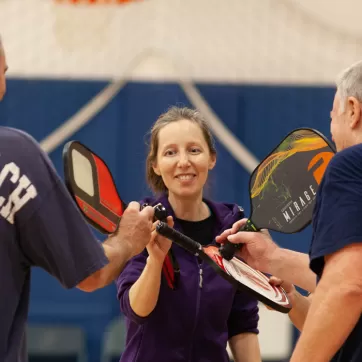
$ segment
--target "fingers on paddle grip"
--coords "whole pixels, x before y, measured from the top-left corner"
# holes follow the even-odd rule
[[[180,268],[177,260],[171,247],[165,258],[163,266],[163,273],[166,279],[168,286],[173,290],[177,289],[179,283],[180,273]],[[154,221],[158,220],[167,224],[167,211],[165,207],[160,203],[154,206],[155,215],[154,216]],[[149,206],[146,202],[142,206],[142,208]]]
[[[228,241],[227,241],[222,245],[220,246],[219,251],[220,255],[225,259],[227,260],[231,260],[234,256],[236,252],[240,247],[240,244],[234,244]]]
[[[201,244],[183,234],[167,225],[165,222],[160,222],[156,227],[156,231],[163,236],[171,240],[182,247],[190,252],[195,255],[199,255],[199,253],[202,252],[202,247]],[[202,253],[200,255],[201,256]]]
[[[235,244],[230,242],[226,240],[224,244],[220,246],[219,250],[220,254],[223,258],[227,260],[231,260],[234,256],[236,252],[243,244]],[[256,231],[256,229],[250,220],[247,220],[246,224],[239,229],[238,231]]]

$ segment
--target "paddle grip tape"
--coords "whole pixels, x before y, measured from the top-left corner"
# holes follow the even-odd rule
[[[171,240],[194,255],[202,257],[204,254],[201,244],[172,228],[165,223],[161,221],[156,227],[156,231],[163,236]]]

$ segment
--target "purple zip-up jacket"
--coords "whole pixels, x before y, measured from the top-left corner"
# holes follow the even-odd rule
[[[162,279],[158,301],[154,310],[146,317],[140,317],[134,313],[130,306],[129,291],[132,285],[136,282],[145,266],[147,257],[146,251],[136,256],[130,260],[117,280],[117,288],[121,311],[124,313],[128,330],[125,349],[121,357],[121,362],[229,362],[226,349],[227,340],[238,334],[247,332],[258,333],[257,327],[259,318],[257,300],[244,293],[238,291],[214,271],[211,266],[204,262],[199,265],[197,258],[174,243],[172,247],[180,267],[180,280],[177,290],[170,290],[163,276]],[[242,209],[234,204],[215,203],[208,200],[204,200],[215,215],[214,238],[244,216]],[[166,195],[156,200],[149,198],[141,201],[153,206],[160,202],[165,206],[169,215],[175,216]],[[182,232],[180,226],[174,218],[175,222],[174,228]],[[200,288],[200,268],[202,268],[202,285]]]

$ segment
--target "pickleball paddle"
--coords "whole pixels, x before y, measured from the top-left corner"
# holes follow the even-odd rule
[[[156,231],[207,263],[214,269],[216,273],[233,284],[236,288],[249,294],[273,309],[283,313],[288,313],[292,307],[286,294],[283,288],[270,285],[268,277],[262,273],[249,266],[238,258],[234,257],[229,261],[225,259],[220,255],[218,247],[214,245],[205,246],[170,227],[165,222],[160,222],[156,227]]]
[[[113,177],[105,161],[83,144],[77,141],[70,141],[63,147],[63,154],[64,176],[66,185],[69,191],[88,223],[101,233],[109,235],[116,232],[127,205],[119,196]],[[166,278],[168,285],[174,290],[177,286],[180,272],[178,264],[171,248],[163,264],[163,272]],[[167,212],[161,204],[154,206],[156,219],[165,221],[167,217]]]
[[[258,231],[263,228],[287,234],[295,233],[300,231],[310,224],[318,188],[328,164],[335,153],[335,149],[321,133],[313,129],[307,128],[298,128],[289,133],[278,145],[255,169],[251,175],[249,182],[250,207],[251,212],[247,222],[241,231]],[[224,259],[231,260],[240,245],[231,243],[227,241],[220,248],[220,253]]]

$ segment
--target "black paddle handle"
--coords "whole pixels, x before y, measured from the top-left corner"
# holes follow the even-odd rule
[[[167,222],[167,211],[164,206],[160,203],[153,207],[154,209],[154,221],[158,220]],[[95,226],[99,232],[110,234],[101,228],[96,224],[95,225]],[[129,206],[121,199],[120,199],[123,206],[123,210],[124,210]],[[118,229],[120,225],[121,217],[120,217],[115,231],[112,233],[117,233]],[[140,206],[141,210],[146,207],[151,205],[145,203]]]
[[[154,209],[154,220],[152,221],[156,221],[157,220],[166,222],[167,220],[167,211],[165,207],[160,203],[159,203],[153,207]],[[145,208],[146,207],[150,205],[146,203],[145,203],[141,205],[141,209]]]
[[[167,211],[165,207],[160,203],[154,206],[154,210],[155,214],[154,214],[156,219],[165,222],[167,222]]]
[[[202,258],[206,254],[203,252],[203,248],[201,244],[197,242],[169,226],[164,222],[160,222],[156,227],[156,231],[163,236],[173,241],[177,244],[191,253]]]
[[[224,244],[220,246],[219,250],[220,254],[223,258],[227,260],[231,260],[234,256],[236,252],[242,245],[243,244],[234,244],[226,240]],[[254,225],[249,219],[244,226],[239,229],[238,231],[257,231],[256,227]]]

